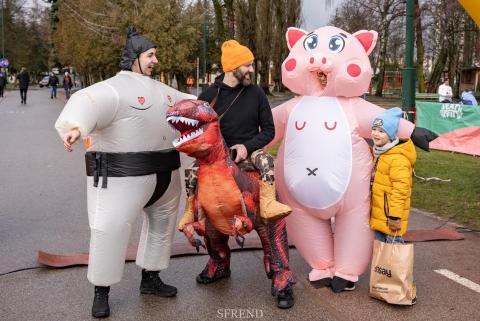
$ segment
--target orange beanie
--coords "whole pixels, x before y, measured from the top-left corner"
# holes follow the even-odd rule
[[[235,40],[229,40],[224,42],[221,49],[222,53],[221,60],[223,71],[226,72],[231,71],[249,62],[254,60],[254,56],[250,49],[240,44]]]

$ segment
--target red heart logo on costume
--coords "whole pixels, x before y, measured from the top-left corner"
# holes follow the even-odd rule
[[[138,97],[138,101],[142,106],[145,102],[145,97],[141,96],[143,97]]]

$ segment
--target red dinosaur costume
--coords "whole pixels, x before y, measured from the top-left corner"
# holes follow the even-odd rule
[[[260,238],[264,253],[265,270],[268,277],[272,279],[272,295],[291,287],[294,282],[292,273],[289,269],[288,245],[284,219],[271,223],[264,223],[257,214],[258,210],[259,193],[258,172],[242,172],[230,158],[227,148],[222,137],[217,115],[207,102],[196,100],[182,100],[167,111],[167,121],[176,129],[181,132],[181,137],[173,142],[177,150],[197,159],[199,165],[198,178],[198,186],[194,200],[194,222],[186,224],[183,230],[189,241],[195,247],[203,246],[200,240],[195,239],[193,235],[194,231],[205,239],[205,244],[210,257],[206,267],[196,280],[202,283],[210,283],[222,278],[230,276],[230,250],[228,246],[228,236],[235,236],[238,243],[243,245],[243,234],[250,232],[254,227]]]

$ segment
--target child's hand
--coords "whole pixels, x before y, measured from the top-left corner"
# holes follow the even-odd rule
[[[401,228],[401,219],[395,219],[387,218],[387,224],[390,230],[395,231],[393,232],[400,230]]]

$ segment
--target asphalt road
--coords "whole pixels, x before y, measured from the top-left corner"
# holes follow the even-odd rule
[[[64,104],[63,92],[60,88],[58,100],[50,100],[47,89],[29,90],[27,105],[21,105],[18,91],[8,92],[0,102],[0,255],[0,320],[90,320],[90,310],[94,287],[86,281],[86,268],[47,269],[40,267],[36,261],[36,254],[39,249],[55,253],[87,252],[89,237],[86,209],[85,177],[82,147],[77,145],[73,153],[66,153],[53,125]],[[202,269],[207,260],[207,256],[188,256],[173,258],[170,267],[161,273],[163,280],[178,287],[178,297],[168,299],[139,295],[140,269],[133,263],[127,263],[123,281],[111,287],[111,320],[206,320],[227,319],[298,320],[335,320],[340,321],[359,320],[480,320],[480,293],[445,277],[434,270],[447,269],[480,285],[480,235],[466,232],[464,241],[443,241],[415,243],[415,277],[418,289],[418,304],[413,307],[394,307],[368,297],[368,273],[362,276],[355,291],[334,294],[328,289],[313,289],[306,280],[309,268],[295,250],[291,250],[291,267],[299,281],[295,289],[296,305],[292,309],[285,311],[276,308],[274,298],[269,295],[269,282],[263,274],[262,252],[257,250],[234,252],[232,259],[232,277],[217,284],[202,286],[196,284],[194,278]],[[411,229],[434,228],[444,224],[438,218],[412,209]],[[132,233],[131,245],[136,245],[140,228],[139,219]],[[181,235],[177,235],[175,242],[186,242]],[[282,102],[278,98],[274,104]]]

